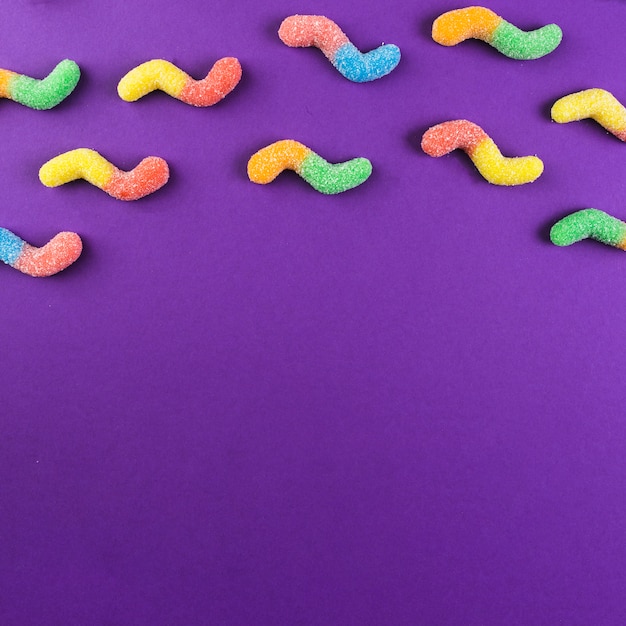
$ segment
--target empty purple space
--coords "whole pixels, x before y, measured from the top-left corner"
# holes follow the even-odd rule
[[[610,0],[513,3],[495,0],[488,7],[526,31],[555,21],[564,31],[557,51],[536,61],[513,61],[478,40],[445,49],[429,37],[434,18],[458,5],[440,1],[164,1],[26,0],[3,3],[0,67],[42,78],[64,57],[77,61],[83,75],[73,95],[51,111],[37,111],[0,99],[0,224],[36,246],[67,229],[82,235],[85,253],[72,267],[52,278],[35,279],[1,265],[0,488],[0,623],[4,626],[215,626],[622,625],[626,622],[626,401],[626,253],[592,241],[557,249],[548,239],[549,226],[569,212],[591,206],[626,220],[626,146],[591,120],[562,125],[550,122],[550,105],[568,92],[599,86],[626,103],[624,20],[626,3]],[[50,190],[38,182],[37,171],[48,158],[77,147],[92,148],[126,171],[150,154],[168,160],[172,179],[162,190],[137,202],[118,202],[82,180]],[[399,45],[403,58],[392,74],[371,83],[354,84],[341,77],[319,50],[287,48],[276,35],[282,19],[294,13],[327,15],[365,52],[386,42]],[[462,117],[481,125],[506,156],[539,155],[546,171],[535,183],[510,189],[488,185],[461,151],[435,160],[420,150],[421,133],[436,123]],[[165,58],[199,79],[222,56],[237,56],[244,70],[240,85],[220,103],[207,109],[192,108],[158,91],[130,104],[117,97],[116,84],[127,71],[150,58]],[[321,196],[291,171],[262,187],[247,180],[246,161],[255,151],[279,139],[297,139],[332,163],[367,156],[374,173],[361,187],[337,196]]]

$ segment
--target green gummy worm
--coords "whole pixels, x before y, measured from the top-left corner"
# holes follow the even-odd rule
[[[370,175],[372,171],[371,162],[365,158],[355,158],[343,163],[331,164],[312,151],[303,161],[298,172],[314,189],[325,194],[336,194],[353,188],[363,183]]]
[[[562,32],[559,26],[555,24],[550,24],[536,30],[525,32],[503,19],[493,33],[490,44],[503,54],[511,58],[521,60],[528,60],[540,58],[552,52],[560,43],[562,39]]]
[[[80,77],[80,69],[74,61],[65,59],[54,68],[46,78],[39,80],[23,75],[15,76],[10,85],[10,91],[11,99],[33,109],[42,110],[53,108],[68,96],[74,89]]]
[[[600,210],[589,208],[573,213],[560,220],[551,228],[550,239],[556,246],[567,246],[587,238],[591,238],[613,246],[619,246],[626,237],[626,223]]]

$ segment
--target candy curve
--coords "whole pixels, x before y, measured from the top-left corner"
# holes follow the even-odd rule
[[[347,79],[359,83],[372,81],[388,74],[398,65],[401,57],[400,49],[395,44],[384,44],[373,50],[363,53],[352,43],[335,22],[324,16],[310,15],[293,15],[284,19],[280,26],[278,33],[282,42],[291,47],[305,47],[314,46],[320,49],[338,71]]]
[[[23,273],[36,277],[47,277],[62,271],[77,260],[81,253],[83,245],[80,237],[74,232],[62,232],[53,237],[48,243],[39,248],[29,244],[6,228],[0,228],[0,260]]]
[[[513,186],[532,182],[538,178],[543,171],[543,163],[537,156],[513,157],[504,157],[497,146],[481,127],[467,120],[453,120],[438,124],[430,128],[423,134],[421,145],[424,152],[430,156],[437,157],[443,156],[458,148],[466,152],[482,176],[489,182],[496,185]]]
[[[162,59],[154,59],[141,64],[131,70],[119,81],[117,89],[119,96],[127,102],[133,102],[153,91],[160,90],[185,103],[198,107],[209,107],[220,101],[236,87],[242,77],[242,69],[238,59],[231,57],[225,57],[215,62],[205,78],[200,80],[195,80],[182,70],[170,62]]]
[[[281,140],[263,148],[254,154],[248,161],[247,170],[249,179],[258,184],[266,184],[272,181],[285,169],[293,170],[318,191],[325,194],[337,194],[353,188],[363,183],[371,174],[372,169],[371,162],[365,158],[356,158],[339,164],[331,164],[303,144],[294,140]]]
[[[555,102],[551,109],[551,118],[558,123],[565,123],[590,118],[594,120],[622,141],[626,141],[626,108],[608,91],[597,88],[592,88],[564,96]]]
[[[37,79],[8,70],[0,69],[0,97],[10,99],[35,110],[47,110],[53,108],[70,95],[76,86],[80,78],[80,69],[74,61],[66,59],[58,63],[54,69],[44,79]]]
[[[479,39],[489,43],[496,29],[501,23],[503,19],[491,10],[480,6],[472,6],[446,12],[435,19],[432,26],[432,37],[434,41],[444,46],[454,46],[470,38]]]
[[[584,239],[590,238],[626,251],[626,223],[598,209],[588,208],[571,213],[554,224],[550,231],[550,239],[556,246],[568,246]]]
[[[562,40],[562,32],[559,26],[555,24],[550,24],[532,31],[523,31],[507,21],[489,9],[479,6],[472,6],[446,12],[434,20],[432,28],[432,39],[443,46],[453,46],[469,38],[480,39],[492,46],[507,57],[519,60],[531,60],[540,58],[550,53],[556,49]]]
[[[166,184],[169,178],[169,168],[167,162],[161,158],[152,156],[144,158],[135,168],[127,172],[122,171],[107,160],[94,150],[86,148],[78,148],[57,156],[42,165],[39,171],[39,177],[42,183],[48,187],[55,187],[80,178],[103,190],[114,198],[127,201],[136,200],[152,193]]]

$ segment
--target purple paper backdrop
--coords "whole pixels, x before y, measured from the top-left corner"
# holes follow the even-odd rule
[[[512,61],[479,41],[444,49],[429,38],[433,18],[457,5],[438,0],[266,2],[27,0],[3,3],[0,66],[42,77],[62,58],[75,59],[84,73],[74,94],[55,110],[39,112],[1,101],[0,224],[39,246],[60,230],[76,230],[85,240],[85,254],[72,268],[50,279],[33,279],[2,265],[2,386],[0,432],[0,622],[3,626],[342,625],[625,625],[626,254],[592,241],[557,249],[547,238],[550,224],[570,211],[591,206],[626,219],[626,147],[590,120],[561,126],[550,122],[549,107],[559,97],[586,87],[603,87],[626,102],[624,25],[626,3],[606,0],[493,2],[488,6],[525,30],[556,21],[565,33],[556,53],[531,62]],[[134,203],[119,203],[83,181],[48,190],[36,178],[41,164],[62,151],[91,146],[126,170],[151,153],[170,162],[172,179],[159,193]],[[282,19],[293,13],[323,13],[336,21],[362,50],[396,42],[404,57],[394,73],[371,84],[353,84],[340,77],[317,49],[287,49],[275,34]],[[195,110],[158,92],[130,105],[117,98],[116,83],[129,69],[150,58],[167,58],[198,78],[221,56],[238,56],[245,72],[240,86],[216,107]],[[507,156],[538,154],[545,162],[545,174],[532,185],[503,189],[485,183],[462,152],[432,160],[418,148],[422,132],[436,122],[463,117],[482,125]],[[290,172],[263,188],[246,180],[246,159],[259,148],[284,137],[300,140],[334,163],[361,155],[371,159],[375,173],[362,187],[337,196],[321,196]]]

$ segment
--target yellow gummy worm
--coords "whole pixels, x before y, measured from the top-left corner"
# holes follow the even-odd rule
[[[609,92],[603,89],[593,88],[570,94],[556,101],[551,110],[551,118],[558,123],[564,123],[589,118],[593,119],[621,140],[626,142],[626,108]]]
[[[79,148],[64,153],[47,162],[40,168],[39,175],[41,182],[48,187],[55,187],[77,179],[82,178],[99,188],[105,188],[116,169],[115,166],[95,151],[87,148]]]
[[[147,94],[157,89],[163,91],[172,97],[177,98],[190,79],[189,75],[169,61],[156,59],[144,63],[127,73],[120,81],[118,85],[118,93],[123,100],[130,102],[136,101]]]
[[[515,186],[532,182],[538,178],[543,171],[543,163],[537,156],[511,157],[504,157],[495,143],[490,138],[477,145],[472,154],[471,158],[476,167],[486,180],[495,185]]]

